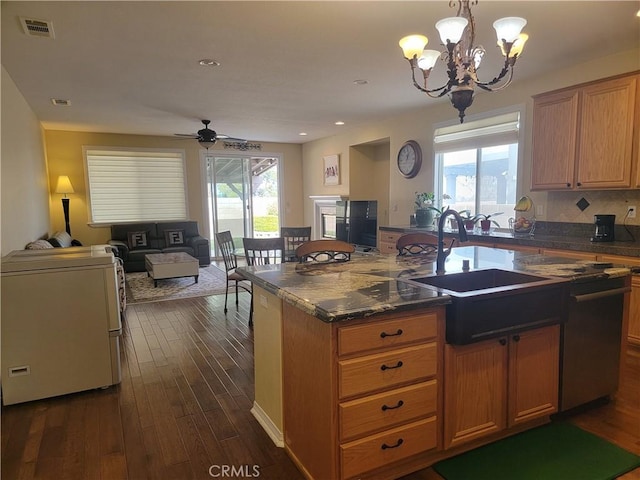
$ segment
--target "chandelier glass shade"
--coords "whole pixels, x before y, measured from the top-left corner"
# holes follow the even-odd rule
[[[461,124],[464,120],[465,111],[473,102],[475,87],[488,91],[497,91],[511,84],[515,63],[521,54],[528,35],[521,33],[527,21],[520,17],[507,17],[496,20],[493,24],[497,37],[497,44],[504,58],[504,65],[496,77],[485,82],[479,80],[477,73],[486,50],[480,45],[475,45],[475,22],[471,12],[471,5],[476,5],[478,0],[449,0],[449,7],[458,7],[457,16],[442,19],[436,23],[442,45],[446,48],[442,51],[425,49],[429,39],[423,35],[409,35],[402,38],[399,43],[405,57],[410,63],[413,83],[416,88],[433,98],[438,98],[448,94],[454,107],[458,110]],[[447,65],[447,82],[438,88],[429,88],[428,79],[439,58]],[[422,73],[419,84],[417,70]]]

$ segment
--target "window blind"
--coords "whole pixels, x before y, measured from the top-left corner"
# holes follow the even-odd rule
[[[444,153],[452,151],[460,151],[506,144],[518,143],[519,127],[519,112],[512,112],[492,117],[467,123],[437,128],[434,134],[434,153]]]
[[[111,223],[166,220],[183,220],[187,218],[184,157],[183,152],[167,151],[129,151],[86,149],[85,153],[89,191],[90,214],[92,223]]]

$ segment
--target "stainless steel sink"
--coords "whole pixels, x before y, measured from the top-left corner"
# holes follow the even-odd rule
[[[438,275],[409,279],[410,283],[437,290],[451,297],[451,303],[447,305],[446,322],[446,338],[448,343],[457,344],[465,344],[504,336],[526,330],[564,322],[568,313],[569,290],[569,280],[562,278],[552,278],[499,269],[489,269],[467,272]]]

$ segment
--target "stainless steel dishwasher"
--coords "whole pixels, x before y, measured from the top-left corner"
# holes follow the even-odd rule
[[[624,295],[631,291],[630,284],[631,276],[601,279],[589,282],[572,284],[568,320],[562,325],[561,334],[560,389],[560,411],[564,411],[612,394],[617,390],[619,377]]]

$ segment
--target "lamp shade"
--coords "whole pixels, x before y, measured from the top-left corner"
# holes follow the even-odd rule
[[[423,50],[422,54],[418,60],[418,65],[420,69],[424,70],[428,70],[434,67],[438,59],[441,55],[441,52],[434,50]]]
[[[446,45],[448,41],[452,43],[459,43],[465,28],[468,23],[468,19],[461,17],[448,17],[437,22],[435,26],[440,35],[442,42]]]
[[[59,194],[63,194],[74,193],[73,187],[68,176],[64,175],[60,175],[58,179],[56,188],[55,193]]]
[[[415,56],[419,57],[422,53],[424,48],[428,42],[427,36],[419,35],[410,35],[402,38],[399,42],[400,47],[402,48],[403,52],[405,58],[411,60]]]
[[[508,42],[513,42],[517,39],[527,22],[524,18],[518,17],[507,17],[496,20],[493,24],[498,40],[504,40]]]

